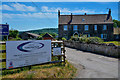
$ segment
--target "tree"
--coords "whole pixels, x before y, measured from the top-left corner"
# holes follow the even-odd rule
[[[17,30],[9,30],[9,37],[16,38],[18,37],[19,33],[19,31]]]
[[[36,39],[38,40],[42,40],[42,36],[40,36]]]
[[[113,20],[114,24],[113,26],[116,27],[120,27],[120,21],[116,20]]]

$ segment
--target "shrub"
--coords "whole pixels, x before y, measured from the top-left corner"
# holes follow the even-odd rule
[[[68,40],[77,41],[80,39],[77,37],[76,37],[71,36],[71,39]]]
[[[19,37],[14,38],[8,39],[8,41],[16,41],[23,40]]]
[[[90,37],[86,38],[85,42],[88,43],[103,43],[103,40],[101,38],[97,37]]]
[[[36,39],[38,40],[42,40],[42,36],[40,36]]]
[[[86,42],[87,37],[79,37],[79,42]]]
[[[67,39],[63,37],[62,40],[66,40]]]
[[[60,37],[58,37],[57,40],[62,40],[62,38]]]

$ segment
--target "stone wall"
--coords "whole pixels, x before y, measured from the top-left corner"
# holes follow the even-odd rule
[[[118,53],[120,56],[120,46],[118,46],[111,44],[103,44],[105,43],[101,44],[97,44],[99,43],[94,44],[82,43],[75,41],[64,41],[65,46],[68,47],[69,47],[81,50],[85,51],[92,52],[104,55],[114,57],[118,57]]]

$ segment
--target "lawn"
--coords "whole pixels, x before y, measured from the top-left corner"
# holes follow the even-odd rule
[[[108,44],[110,43],[113,43],[118,46],[120,46],[120,41],[109,41],[107,42],[103,42]]]

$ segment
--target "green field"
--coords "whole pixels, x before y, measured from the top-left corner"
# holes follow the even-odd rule
[[[108,43],[113,43],[118,46],[120,46],[120,41],[107,41],[109,42],[105,42],[103,43],[110,44]]]

